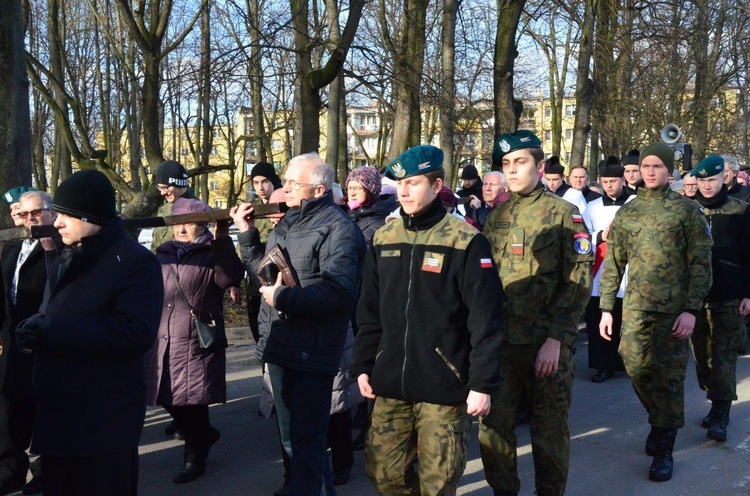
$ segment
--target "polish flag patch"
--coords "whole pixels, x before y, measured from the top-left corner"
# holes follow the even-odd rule
[[[573,214],[572,217],[573,222],[576,223],[583,223],[583,219],[582,215],[578,214]]]
[[[488,258],[484,258],[480,259],[481,268],[492,268],[492,260]]]

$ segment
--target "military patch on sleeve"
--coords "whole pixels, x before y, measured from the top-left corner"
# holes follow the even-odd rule
[[[482,268],[492,268],[492,260],[489,258],[481,258],[480,260],[480,264]]]
[[[583,219],[582,215],[578,214],[573,214],[572,217],[573,222],[576,223],[583,223]]]
[[[436,273],[441,273],[443,267],[444,259],[444,254],[430,252],[426,252],[423,261],[422,266],[422,270],[424,271]]]
[[[510,223],[508,222],[495,222],[494,225],[495,228],[502,229],[506,229],[510,227]]]
[[[585,232],[577,232],[573,234],[574,238],[575,239],[584,238],[588,239],[589,237],[589,233]]]
[[[712,234],[709,226],[706,224],[704,227],[706,234],[710,237],[712,237]]]
[[[577,253],[583,255],[589,254],[592,250],[592,246],[590,241],[586,238],[582,237],[579,237],[574,240],[574,248]]]
[[[400,257],[401,255],[401,250],[382,250],[381,253],[381,257]]]

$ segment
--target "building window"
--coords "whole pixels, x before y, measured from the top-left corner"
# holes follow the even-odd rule
[[[180,155],[184,157],[188,156],[189,152],[188,148],[184,147],[182,147],[180,151]]]
[[[217,199],[219,200],[215,200],[214,203],[215,208],[220,209],[224,208],[226,207],[226,203],[225,200]]]
[[[219,187],[218,184],[219,183],[215,180],[211,180],[210,182],[209,180],[209,189],[212,191],[217,191]]]
[[[551,141],[551,130],[545,130],[544,133],[544,141]]]
[[[569,117],[571,117],[575,116],[575,114],[576,106],[571,104],[565,106],[565,115]]]
[[[545,108],[545,118],[551,118],[551,107],[547,106]]]
[[[569,141],[572,141],[573,139],[573,129],[567,129],[563,132],[565,132],[565,139]]]
[[[282,140],[278,139],[274,139],[271,143],[271,147],[272,151],[279,151],[283,150],[283,147]]]

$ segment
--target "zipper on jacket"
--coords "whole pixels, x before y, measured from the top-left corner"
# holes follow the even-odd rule
[[[407,288],[407,299],[405,307],[405,311],[406,323],[404,335],[404,356],[402,368],[402,394],[405,400],[407,398],[405,388],[405,373],[407,357],[407,343],[409,327],[409,309],[411,292],[413,264],[418,235],[418,228],[415,227],[415,236],[411,252],[409,272],[409,280]]]

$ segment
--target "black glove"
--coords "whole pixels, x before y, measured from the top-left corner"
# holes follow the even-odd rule
[[[16,342],[21,351],[28,353],[43,351],[46,347],[48,339],[49,319],[43,316],[33,316],[20,323],[19,327],[15,330]]]

